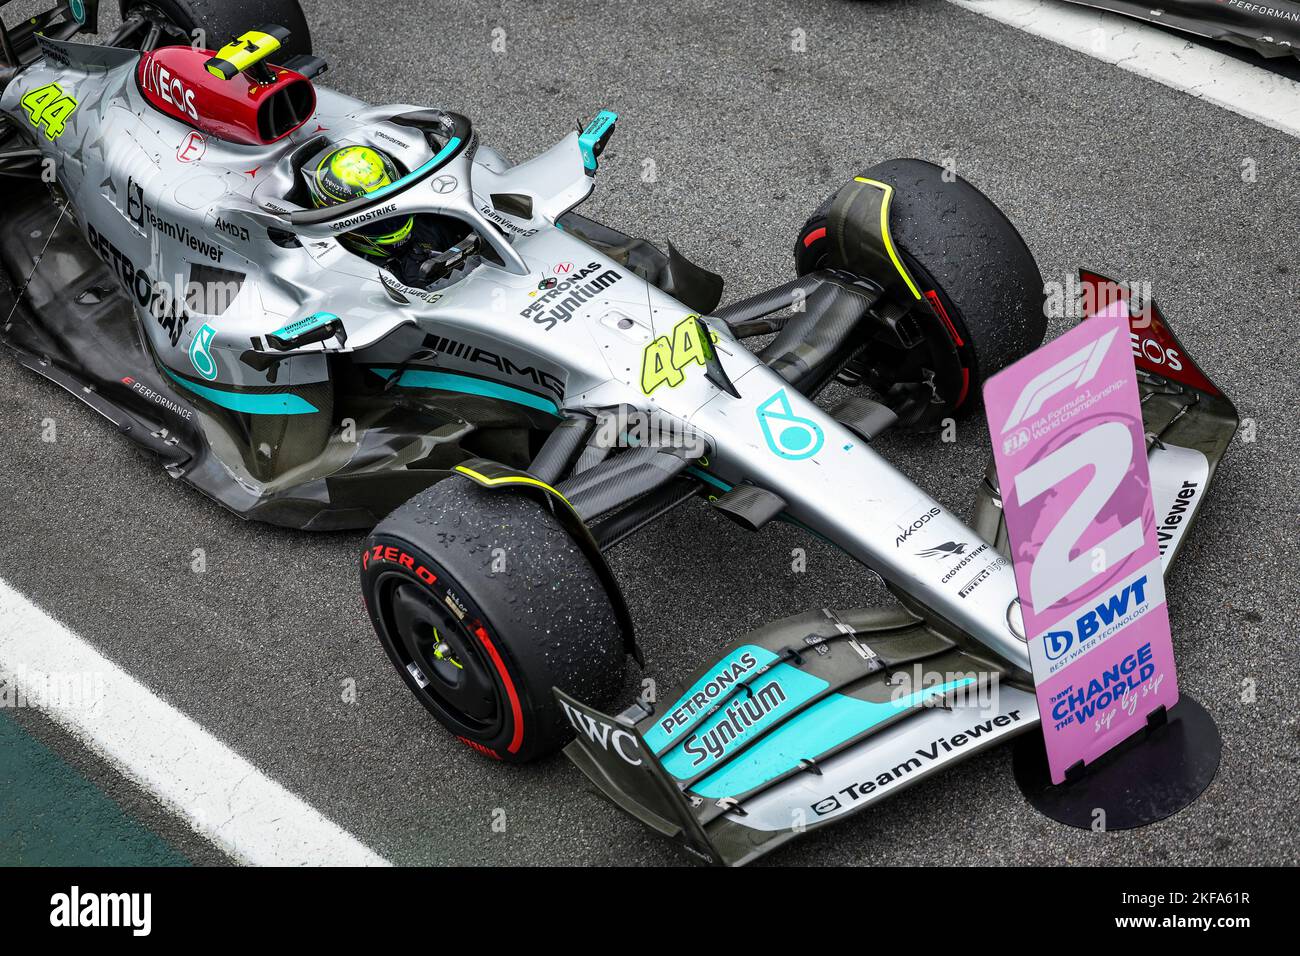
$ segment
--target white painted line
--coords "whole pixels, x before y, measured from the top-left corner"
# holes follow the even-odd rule
[[[387,861],[258,769],[155,694],[0,579],[0,678],[145,790],[152,793],[196,831],[238,861],[255,865],[388,865]]]
[[[948,0],[957,5],[1213,103],[1290,134],[1300,137],[1300,83],[1204,46],[1194,37],[1168,33],[1135,19],[1055,0]]]

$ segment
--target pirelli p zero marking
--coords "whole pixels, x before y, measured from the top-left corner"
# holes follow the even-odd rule
[[[437,582],[437,576],[422,565],[416,562],[415,558],[398,548],[393,546],[375,545],[363,554],[363,568],[368,568],[372,561],[377,562],[385,561],[395,563],[412,571],[419,580],[431,587]]]

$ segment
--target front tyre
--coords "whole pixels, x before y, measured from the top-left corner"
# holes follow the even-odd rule
[[[547,506],[528,493],[486,489],[455,475],[432,486],[390,514],[367,538],[360,578],[367,608],[379,639],[413,695],[460,740],[482,754],[508,762],[524,763],[554,752],[572,736],[570,726],[552,695],[553,686],[597,706],[610,702],[622,686],[624,643],[610,596],[588,558]]]
[[[892,187],[888,218],[892,239],[922,298],[908,301],[917,333],[915,346],[903,349],[895,342],[876,342],[850,366],[913,427],[934,427],[947,417],[971,411],[979,406],[984,381],[1041,344],[1046,330],[1043,282],[1036,262],[1015,227],[990,199],[964,180],[931,163],[914,159],[894,159],[871,166],[859,177]],[[852,263],[864,260],[854,252],[871,239],[852,220],[843,224],[844,235],[833,235],[830,211],[838,192],[827,198],[802,228],[795,243],[795,266],[799,276],[820,268],[852,269]],[[897,276],[865,276],[886,285]]]

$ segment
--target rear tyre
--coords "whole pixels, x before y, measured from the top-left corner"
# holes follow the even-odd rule
[[[891,185],[890,231],[901,258],[925,297],[911,310],[924,344],[904,351],[887,342],[874,343],[849,368],[897,409],[907,409],[903,424],[921,428],[935,427],[945,418],[979,408],[983,383],[994,374],[1042,343],[1046,328],[1042,277],[1036,262],[1017,230],[993,202],[959,176],[946,183],[942,167],[916,159],[894,159],[872,166],[860,176]],[[799,276],[820,268],[845,268],[837,259],[828,218],[836,193],[823,202],[801,230],[795,244],[795,266]]]
[[[118,0],[124,23],[134,15],[162,29],[157,45],[191,44],[196,29],[206,32],[201,44],[210,49],[218,49],[231,39],[265,24],[275,24],[291,30],[291,38],[272,60],[277,61],[301,54],[310,54],[312,50],[309,27],[298,0]]]
[[[382,521],[367,539],[360,579],[371,621],[387,653],[413,694],[461,741],[481,753],[507,762],[524,763],[554,752],[573,735],[551,691],[554,686],[596,706],[610,703],[620,688],[624,672],[624,642],[612,601],[591,563],[558,519],[531,494],[486,489],[455,475],[417,495]]]

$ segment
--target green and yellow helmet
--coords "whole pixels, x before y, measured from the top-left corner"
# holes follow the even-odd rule
[[[322,208],[361,198],[398,179],[400,175],[395,162],[381,151],[368,146],[349,145],[325,149],[305,169],[308,189],[315,207]],[[361,255],[387,259],[397,254],[410,237],[413,226],[413,216],[381,220],[366,224],[338,238],[344,245]]]

